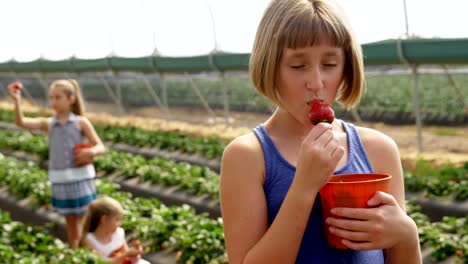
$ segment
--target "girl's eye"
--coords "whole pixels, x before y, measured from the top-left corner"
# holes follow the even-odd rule
[[[294,69],[299,69],[305,67],[305,65],[291,65],[290,67]]]
[[[334,67],[338,65],[335,63],[324,63],[323,65],[326,67]]]

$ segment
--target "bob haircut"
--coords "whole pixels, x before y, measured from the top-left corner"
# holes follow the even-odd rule
[[[343,79],[339,87],[336,100],[343,106],[348,109],[355,107],[358,103],[364,90],[364,70],[361,46],[357,42],[355,37],[339,6],[329,0],[272,0],[267,8],[258,27],[249,63],[250,77],[257,91],[268,98],[277,105],[281,105],[281,99],[277,82],[278,70],[284,47],[293,49],[324,44],[330,44],[344,49],[345,61]]]

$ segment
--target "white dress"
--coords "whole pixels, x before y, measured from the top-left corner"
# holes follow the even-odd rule
[[[95,238],[94,234],[90,232],[86,235],[88,240],[93,246],[103,257],[107,257],[107,258],[111,257],[112,253],[119,250],[124,246],[125,242],[125,232],[123,228],[119,227],[118,227],[114,233],[112,234],[111,241],[105,244],[104,244],[100,242]],[[147,261],[142,259],[138,259],[140,260],[134,264],[151,264]]]
[[[118,227],[114,233],[112,235],[111,241],[105,244],[102,243],[98,241],[95,237],[93,233],[89,232],[87,235],[87,239],[100,254],[105,257],[110,257],[113,252],[120,249],[125,243],[125,232],[122,227]]]

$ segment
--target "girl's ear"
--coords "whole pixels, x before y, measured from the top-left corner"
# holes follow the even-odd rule
[[[106,214],[102,214],[100,220],[99,224],[105,223],[107,221],[108,217]]]
[[[75,103],[76,99],[75,95],[70,95],[68,98],[69,101],[71,105]]]

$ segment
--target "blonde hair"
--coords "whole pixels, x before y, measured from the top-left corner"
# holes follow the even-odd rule
[[[344,49],[345,57],[345,62],[343,79],[338,90],[337,101],[342,105],[349,109],[357,105],[364,90],[364,68],[361,47],[357,42],[353,33],[340,8],[330,0],[272,0],[264,13],[257,31],[249,63],[250,77],[257,91],[268,98],[274,103],[280,105],[281,99],[277,85],[277,77],[279,65],[284,47],[293,49],[322,44],[330,44]]]
[[[72,104],[71,109],[72,112],[77,115],[83,115],[85,111],[84,101],[82,96],[81,93],[81,89],[78,82],[76,80],[72,79],[60,79],[62,80],[57,80],[52,83],[51,85],[51,89],[56,88],[54,87],[58,88],[65,93],[67,97],[74,96],[76,101]]]
[[[90,203],[88,207],[88,211],[85,218],[82,230],[80,242],[82,245],[86,236],[90,232],[94,232],[98,227],[101,220],[102,216],[106,215],[107,216],[122,216],[123,212],[123,209],[119,202],[114,199],[110,197],[103,197],[95,200]]]

